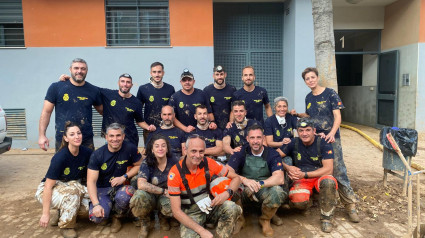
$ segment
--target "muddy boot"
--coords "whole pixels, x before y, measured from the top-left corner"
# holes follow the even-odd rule
[[[259,222],[262,228],[262,232],[264,236],[268,237],[272,237],[274,233],[274,231],[271,226],[270,222],[272,218],[275,214],[278,209],[279,208],[268,208],[264,206],[262,208],[262,214],[259,218]]]
[[[238,234],[243,227],[244,227],[245,223],[245,221],[243,213],[239,216],[239,217],[236,223],[232,234],[234,235]]]
[[[60,229],[61,231],[61,235],[65,238],[76,238],[77,236],[77,235],[76,231],[72,228],[62,228]]]
[[[50,210],[50,219],[49,224],[52,226],[58,226],[58,225],[60,214],[59,210],[55,209],[51,209],[53,210]]]
[[[111,233],[116,233],[121,229],[121,225],[122,226],[120,221],[118,217],[114,216],[112,217],[112,221],[110,229]]]
[[[150,219],[148,218],[142,218],[144,219],[140,219],[141,223],[141,227],[139,232],[138,234],[138,238],[146,238],[148,236],[150,223]],[[162,225],[161,223],[161,227],[162,229]]]
[[[159,215],[160,229],[164,231],[169,231],[170,229],[169,218],[162,215],[163,214],[157,214]]]
[[[345,209],[347,213],[349,220],[354,223],[359,223],[360,221],[360,219],[357,213],[357,211],[354,203],[349,204],[345,205]]]
[[[330,220],[322,219],[321,222],[321,230],[326,233],[330,233],[332,231],[333,225],[332,225]]]
[[[271,223],[277,226],[279,226],[283,225],[283,222],[277,214],[276,214],[272,217],[271,222]]]

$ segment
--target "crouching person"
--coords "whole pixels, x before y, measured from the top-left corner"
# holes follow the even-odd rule
[[[290,206],[300,209],[306,209],[310,207],[313,191],[313,187],[319,194],[320,200],[319,200],[321,212],[321,228],[323,232],[332,232],[332,226],[331,221],[337,201],[336,195],[337,185],[336,179],[332,176],[333,168],[333,152],[332,145],[327,143],[318,136],[315,136],[315,130],[313,122],[306,118],[301,118],[297,124],[297,131],[300,138],[294,138],[291,142],[282,152],[286,155],[292,155],[294,166],[284,164],[284,167],[290,177],[294,182],[289,192]]]
[[[247,134],[246,138],[248,145],[244,146],[240,152],[237,152],[232,155],[227,165],[230,171],[235,171],[241,178],[244,188],[242,195],[242,202],[243,206],[247,206],[251,202],[259,203],[261,206],[262,213],[259,219],[263,235],[269,237],[273,237],[274,231],[270,224],[273,217],[281,222],[276,213],[278,209],[287,197],[281,186],[284,182],[284,176],[282,164],[282,160],[279,154],[274,148],[262,146],[265,139],[261,125],[253,125],[247,129]],[[239,220],[238,227],[243,225],[244,221]]]
[[[92,150],[85,147],[80,146],[82,142],[82,134],[79,126],[75,123],[67,122],[64,129],[64,133],[61,146],[59,150],[53,157],[46,175],[38,187],[35,197],[43,206],[42,215],[39,222],[40,226],[45,227],[49,224],[49,219],[52,225],[57,225],[60,227],[62,236],[66,238],[78,237],[75,229],[77,214],[88,214],[88,207],[89,201],[86,187],[81,184],[81,180],[86,177],[87,167]],[[60,211],[55,211],[55,216],[50,217],[50,208]]]
[[[204,156],[206,146],[203,138],[196,134],[189,136],[185,145],[187,154],[182,160],[172,167],[168,176],[168,190],[170,197],[172,212],[175,218],[181,223],[180,228],[180,236],[185,238],[200,237],[213,237],[212,233],[202,226],[206,223],[217,224],[216,232],[218,237],[223,238],[231,237],[236,222],[242,211],[241,207],[228,200],[238,188],[240,181],[239,177],[222,165],[211,159]],[[224,176],[231,179],[229,187],[226,191],[219,194],[211,201],[210,196],[210,181],[213,176],[223,177]]]
[[[138,151],[137,147],[131,143],[124,141],[125,134],[123,126],[117,123],[112,123],[106,129],[106,136],[107,144],[92,153],[88,167],[87,178],[87,186],[91,202],[90,204],[89,219],[97,224],[107,220],[112,215],[111,233],[119,232],[121,226],[119,218],[126,216],[129,210],[129,202],[134,193],[135,189],[129,185],[124,185],[125,181],[130,179],[137,174],[140,166],[141,155]],[[130,166],[134,166],[128,172],[126,168]]]
[[[163,230],[170,230],[170,226],[169,222],[172,217],[171,207],[168,192],[167,181],[167,177],[170,170],[178,161],[178,158],[174,157],[168,139],[164,136],[160,134],[154,134],[147,145],[145,152],[146,157],[141,164],[137,182],[138,184],[138,189],[130,201],[130,207],[133,215],[140,218],[141,224],[141,229],[139,233],[139,238],[144,238],[148,236],[150,221],[150,213],[154,210],[158,210],[161,228]]]

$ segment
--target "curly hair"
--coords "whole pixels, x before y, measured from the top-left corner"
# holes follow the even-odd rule
[[[162,139],[166,142],[167,150],[166,157],[169,158],[172,156],[170,143],[167,137],[164,136],[160,134],[154,134],[148,143],[145,150],[146,160],[147,165],[152,167],[154,166],[158,166],[158,162],[153,151],[153,146],[155,142],[156,141]]]

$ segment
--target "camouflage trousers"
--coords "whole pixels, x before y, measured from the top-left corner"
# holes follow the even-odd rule
[[[164,195],[158,195],[154,194],[141,190],[137,190],[133,196],[130,201],[130,208],[134,216],[143,219],[148,218],[150,213],[154,210],[158,210],[161,214],[167,217],[173,217],[171,209],[170,199]]]
[[[104,217],[96,217],[93,213],[93,205],[94,204],[90,203],[89,214],[89,219],[96,223],[100,223],[105,220],[109,219],[112,209],[117,217],[122,217],[126,215],[129,211],[129,202],[135,191],[133,187],[129,185],[121,185],[123,186],[115,187],[97,188],[97,193],[98,199],[100,204],[104,210]]]
[[[51,205],[51,209],[58,209],[60,214],[58,226],[61,228],[73,228],[75,227],[77,215],[88,215],[89,207],[89,203],[90,199],[86,187],[82,185],[77,181],[61,182],[63,181],[56,181],[56,183],[53,187],[52,192]],[[42,205],[43,202],[44,182],[41,182],[38,187],[35,197]]]
[[[191,205],[190,207],[183,210],[188,216],[201,226],[208,222],[213,224],[217,223],[216,233],[218,238],[227,238],[232,236],[232,233],[237,220],[242,213],[242,208],[231,201],[225,201],[222,205],[214,207],[212,211],[208,214],[202,212],[196,204]],[[180,236],[186,238],[196,238],[201,237],[196,232],[188,228],[181,224],[180,227]]]
[[[283,188],[280,186],[271,186],[273,187],[268,187],[262,188],[256,193],[252,193],[250,189],[248,187],[244,187],[241,197],[242,197],[242,203],[244,206],[252,202],[256,202],[260,204],[261,204],[262,207],[272,208],[276,208],[280,207],[287,198],[287,192],[284,192]]]
[[[343,155],[341,143],[341,138],[335,138],[335,142],[332,144],[334,152],[333,175],[338,182],[338,190],[341,202],[345,205],[348,204],[356,203],[358,199],[357,198],[350,184],[350,181],[347,174],[347,170],[343,159]]]

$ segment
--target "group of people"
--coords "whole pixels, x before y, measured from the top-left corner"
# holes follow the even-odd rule
[[[63,237],[76,237],[75,224],[78,215],[88,214],[90,220],[96,223],[106,223],[111,219],[111,232],[118,232],[121,227],[121,217],[132,216],[138,219],[141,227],[138,237],[148,237],[152,211],[158,211],[161,229],[169,230],[171,226],[180,226],[180,237],[214,237],[205,227],[205,223],[217,225],[216,233],[218,237],[229,237],[239,232],[244,225],[243,208],[252,205],[260,207],[261,213],[259,220],[263,235],[270,237],[274,234],[271,224],[282,225],[282,221],[275,212],[289,200],[289,207],[306,210],[311,206],[313,192],[319,192],[321,229],[325,232],[332,232],[332,218],[337,202],[338,194],[347,211],[349,221],[360,222],[355,205],[357,200],[349,181],[343,158],[339,130],[341,119],[340,111],[344,107],[337,93],[333,90],[319,85],[319,74],[316,68],[306,68],[301,75],[311,92],[305,97],[306,109],[304,113],[288,110],[288,100],[282,96],[274,99],[274,115],[266,90],[254,84],[256,78],[254,68],[248,65],[242,69],[243,88],[237,90],[226,82],[226,72],[223,66],[216,66],[213,70],[214,83],[201,90],[194,87],[195,76],[186,68],[180,77],[182,89],[176,92],[173,86],[163,82],[164,66],[159,62],[152,63],[149,83],[140,86],[137,96],[131,95],[132,77],[128,74],[119,75],[118,90],[99,88],[85,81],[88,70],[87,62],[79,58],[71,61],[70,76],[62,75],[59,82],[52,83],[47,92],[39,124],[39,147],[45,150],[50,146],[46,133],[51,114],[55,109],[56,150],[47,173],[37,189],[36,197],[43,205],[40,225],[45,227],[49,224],[60,226]],[[92,120],[92,105],[103,116],[102,129],[106,144],[94,151]],[[140,154],[137,147],[139,140],[135,123],[143,129],[144,151]],[[215,181],[227,181],[225,188],[219,194],[210,192]],[[268,117],[263,121],[263,106]]]

